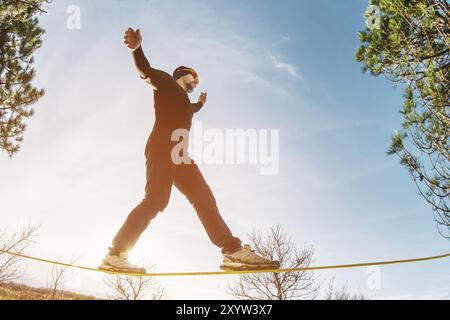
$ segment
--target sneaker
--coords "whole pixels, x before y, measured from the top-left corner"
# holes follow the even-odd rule
[[[234,252],[223,252],[223,262],[219,269],[226,270],[245,270],[278,269],[280,265],[280,261],[273,261],[265,258],[257,254],[252,250],[251,245],[245,244],[242,248]]]
[[[145,268],[138,267],[129,262],[128,257],[128,253],[122,252],[119,256],[115,255],[108,255],[103,259],[102,263],[99,267],[100,270],[115,271],[121,272],[142,273],[146,272]]]

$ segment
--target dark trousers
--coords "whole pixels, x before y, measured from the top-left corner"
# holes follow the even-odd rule
[[[117,255],[121,252],[127,252],[132,249],[153,218],[165,209],[169,201],[172,185],[175,185],[177,189],[183,193],[195,209],[197,214],[207,233],[211,242],[224,251],[233,251],[241,246],[241,240],[233,235],[220,214],[214,196],[199,169],[192,159],[190,163],[174,164],[171,158],[171,152],[175,143],[167,139],[167,135],[153,132],[149,138],[145,149],[146,165],[146,176],[145,195],[142,201],[132,210],[116,235],[110,248],[109,254]]]

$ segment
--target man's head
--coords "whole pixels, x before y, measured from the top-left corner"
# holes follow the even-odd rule
[[[179,66],[181,67],[176,68],[173,73],[173,77],[178,83],[181,86],[189,93],[193,92],[193,91],[198,84],[199,82],[199,78],[197,73],[194,69],[187,67],[183,66]]]

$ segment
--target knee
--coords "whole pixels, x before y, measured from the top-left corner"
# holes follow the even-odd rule
[[[159,212],[162,212],[167,206],[169,202],[169,198],[167,197],[159,198],[146,195],[142,201],[141,202],[141,206],[143,206],[146,210],[146,211],[154,213],[155,215]]]
[[[204,209],[209,209],[216,208],[217,206],[215,197],[211,194],[206,193],[197,197],[191,201],[191,203],[195,208]]]

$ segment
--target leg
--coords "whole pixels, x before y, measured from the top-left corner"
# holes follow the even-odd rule
[[[181,164],[177,166],[175,175],[174,184],[186,197],[194,207],[211,241],[217,246],[222,248],[222,252],[227,251],[233,251],[241,247],[241,240],[233,236],[230,230],[221,216],[217,207],[215,198],[211,190],[206,182],[197,165],[191,160],[192,164]]]
[[[152,219],[157,215],[157,213],[164,210],[168,203],[174,178],[176,168],[170,158],[170,152],[166,146],[162,147],[151,142],[146,149],[146,178],[145,195],[142,201],[131,211],[126,220],[114,238],[109,254],[113,255],[117,255],[121,252],[128,252],[134,247],[140,236],[147,227]]]

